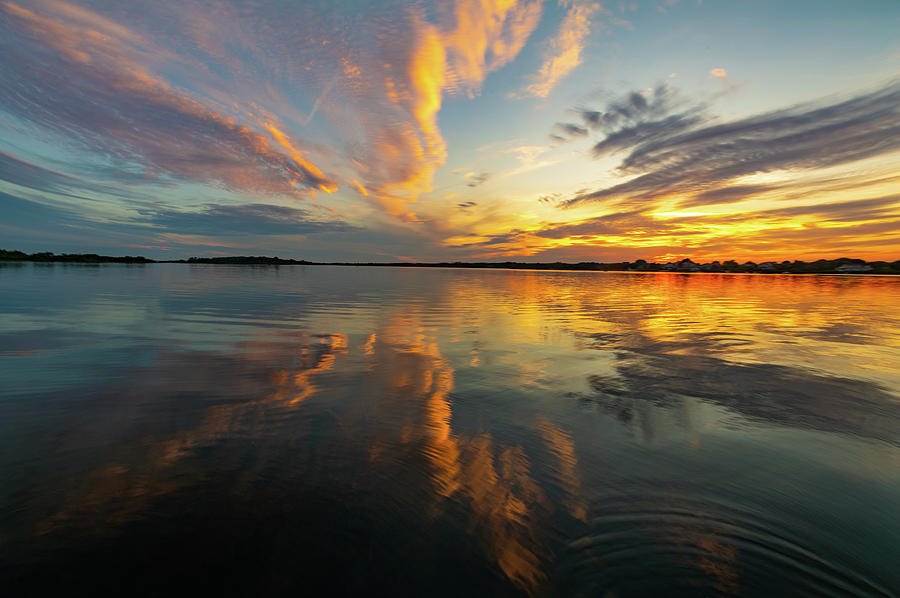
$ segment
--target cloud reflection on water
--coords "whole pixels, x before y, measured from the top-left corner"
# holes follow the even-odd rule
[[[616,558],[632,544],[674,584],[688,578],[724,594],[740,594],[760,571],[773,565],[775,537],[790,540],[791,566],[818,567],[804,555],[832,541],[817,537],[823,522],[801,524],[787,508],[805,491],[796,455],[810,439],[827,438],[850,464],[867,450],[873,467],[896,458],[900,415],[890,364],[897,323],[890,315],[899,291],[894,280],[806,277],[584,275],[568,273],[377,271],[377,282],[362,283],[366,269],[194,270],[143,270],[170,273],[163,298],[112,294],[100,278],[67,298],[85,330],[47,329],[0,336],[5,357],[21,359],[64,359],[71,352],[109,351],[110,339],[128,339],[121,368],[76,381],[60,378],[58,393],[47,387],[33,396],[56,401],[50,416],[35,399],[20,417],[24,447],[30,445],[40,502],[26,510],[33,542],[65,546],[78,537],[87,555],[102,538],[140,539],[144,526],[156,521],[198,524],[207,501],[241,537],[263,520],[274,537],[257,538],[252,550],[284,551],[270,566],[273,573],[293,555],[345,554],[332,571],[363,580],[390,565],[405,546],[411,568],[465,558],[470,574],[506,593],[566,593],[567,584],[601,590],[636,571]],[[748,478],[760,453],[739,443],[772,434],[789,437],[768,450],[782,451],[784,478],[764,478],[770,489]],[[316,290],[322,276],[328,289],[353,288],[336,298]],[[44,276],[84,276],[79,269],[42,270]],[[829,582],[838,575],[823,566],[820,578]],[[814,462],[821,476],[833,465]],[[760,512],[754,500],[771,502]],[[766,550],[747,549],[750,540]]]

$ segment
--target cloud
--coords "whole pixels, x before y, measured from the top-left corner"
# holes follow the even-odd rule
[[[140,247],[140,243],[153,244],[157,242],[154,232],[147,227],[93,220],[85,216],[82,210],[55,202],[40,202],[0,192],[0,203],[3,207],[0,229],[3,248],[29,251],[82,252],[109,252],[112,247],[121,252],[126,248]]]
[[[651,219],[636,212],[617,213],[594,218],[573,224],[551,225],[533,232],[536,236],[555,239],[562,239],[576,236],[615,235],[637,231],[645,232]],[[658,225],[654,224],[654,228]]]
[[[163,175],[194,181],[219,184],[232,189],[284,193],[294,193],[298,184],[308,188],[333,189],[336,184],[327,177],[283,136],[276,144],[254,127],[240,123],[165,82],[145,65],[157,49],[141,35],[89,11],[61,3],[37,2],[32,9],[8,2],[1,5],[6,17],[1,33],[7,40],[0,81],[6,91],[0,100],[0,109],[61,136],[69,142],[123,164],[138,163]]]
[[[746,199],[782,188],[780,185],[767,185],[758,184],[754,185],[737,185],[726,187],[711,189],[698,193],[692,197],[679,202],[679,207],[683,208],[714,204],[725,204],[738,202]]]
[[[350,185],[362,196],[368,196],[368,191],[357,181],[354,179],[349,181]]]
[[[481,185],[491,178],[491,174],[483,172],[478,174],[474,174],[466,184],[467,186],[472,188],[477,187]]]
[[[702,118],[699,114],[675,114],[659,120],[645,122],[621,129],[609,135],[593,147],[594,156],[601,156],[619,150],[625,149],[639,143],[649,142],[655,139],[664,138],[673,134],[690,128],[701,122]]]
[[[692,128],[704,120],[705,105],[699,104],[685,106],[686,102],[680,99],[675,91],[666,84],[660,84],[649,92],[633,91],[609,103],[603,111],[581,108],[576,110],[587,128],[605,133],[606,137],[594,146],[593,152],[597,157],[631,147],[636,144],[670,136],[675,133]],[[587,131],[582,127],[577,127],[573,132],[587,135]],[[555,129],[560,130],[561,124],[556,124]]]
[[[365,6],[351,14],[300,3],[287,7],[260,5],[249,11],[222,1],[214,11],[196,4],[167,1],[137,6],[108,5],[101,13],[54,0],[35,0],[26,4],[0,3],[4,60],[0,66],[0,111],[44,134],[50,132],[70,150],[85,151],[123,171],[148,171],[160,179],[210,184],[234,191],[285,194],[304,197],[317,190],[333,191],[341,180],[393,215],[413,218],[405,206],[431,187],[434,172],[446,159],[446,146],[436,119],[445,95],[453,94],[477,95],[486,76],[514,59],[541,18],[541,0],[512,3],[501,0],[460,0],[432,8]]]
[[[676,222],[659,220],[638,210],[628,212],[620,212],[592,218],[573,223],[544,223],[537,227],[527,230],[518,228],[485,237],[456,247],[474,247],[489,248],[499,251],[519,251],[523,248],[527,247],[535,251],[541,251],[562,241],[570,245],[597,245],[601,237],[613,237],[624,243],[626,238],[641,239],[652,235],[676,233],[687,235],[697,234],[698,231],[692,231]]]
[[[358,228],[341,221],[324,221],[311,220],[309,211],[296,208],[265,204],[247,204],[243,205],[207,205],[202,211],[185,211],[170,209],[138,210],[145,222],[164,229],[168,232],[196,235],[205,235],[216,236],[241,234],[280,235],[302,235],[329,232],[356,232]]]
[[[538,198],[538,203],[553,204],[555,203],[565,196],[561,193],[558,192],[554,193],[543,195]]]
[[[830,223],[839,222],[860,222],[893,218],[900,216],[900,193],[881,197],[858,200],[831,202],[809,205],[803,205],[763,210],[733,215],[726,218],[731,220],[762,219],[770,218],[783,219],[801,216],[812,217],[817,221]]]
[[[736,363],[725,358],[735,347],[733,338],[710,332],[685,333],[662,339],[649,337],[638,331],[626,335],[604,334],[583,335],[595,349],[603,349],[617,356],[613,375],[596,375],[589,377],[593,395],[584,397],[617,412],[642,413],[639,405],[653,405],[656,409],[677,410],[683,408],[683,396],[695,397],[743,416],[772,424],[806,430],[824,430],[900,445],[900,409],[889,390],[877,384],[860,379],[833,377],[799,367],[762,363]],[[815,326],[799,329],[793,334],[834,342],[866,343],[869,339],[856,324],[840,323],[830,328],[827,322],[817,322]],[[866,417],[873,408],[879,412],[879,418]]]
[[[645,122],[661,119],[671,114],[685,102],[678,97],[677,92],[666,83],[662,83],[650,90],[640,90],[632,91],[620,97],[609,102],[602,111],[580,108],[576,110],[583,120],[587,127],[610,134],[622,129],[626,129]]]
[[[627,256],[688,255],[701,259],[777,259],[849,255],[878,259],[900,248],[900,195],[890,192],[897,175],[888,167],[856,168],[857,160],[889,157],[900,149],[900,83],[889,83],[880,89],[838,101],[820,101],[724,123],[717,122],[704,102],[688,101],[664,85],[647,93],[633,92],[611,101],[601,109],[579,109],[585,128],[606,135],[593,146],[595,155],[623,154],[618,172],[630,179],[598,190],[582,189],[567,197],[555,193],[539,198],[542,203],[586,206],[593,200],[604,213],[572,222],[510,223],[509,228],[454,238],[453,248],[476,252],[481,258],[580,259],[589,256]],[[718,211],[690,210],[704,205],[727,205]],[[769,175],[791,170],[791,176]],[[750,199],[745,206],[732,206]],[[851,193],[857,198],[842,200]],[[834,167],[832,173],[819,170]]]
[[[669,8],[673,7],[678,4],[680,0],[663,0],[655,6],[659,12],[665,13]]]
[[[91,194],[100,194],[109,195],[132,199],[138,197],[145,197],[142,193],[126,190],[110,185],[96,183],[39,166],[23,160],[5,152],[0,151],[0,180],[37,191],[52,193],[77,199],[92,200]]]
[[[699,258],[707,255],[709,260],[733,257],[758,260],[761,256],[798,258],[812,254],[817,258],[827,255],[872,253],[874,248],[900,248],[897,235],[900,230],[900,194],[865,199],[743,211],[725,214],[691,213],[660,215],[639,207],[610,213],[574,222],[543,223],[532,228],[517,228],[459,243],[454,247],[481,251],[481,257],[526,256],[535,259],[583,259],[587,256],[600,256],[615,262],[627,255],[643,257],[666,254],[690,255]]]
[[[563,159],[559,157],[552,159],[538,160],[542,156],[553,149],[554,145],[521,145],[502,150],[499,154],[506,155],[513,155],[518,162],[518,165],[512,168],[504,170],[498,173],[495,178],[502,179],[516,176],[552,165],[559,162]],[[569,140],[560,137],[561,142],[566,142]]]
[[[321,236],[327,234],[332,243],[328,253],[343,252],[351,243],[387,243],[384,238],[365,239],[370,233],[339,220],[327,221],[315,218],[306,210],[269,204],[219,205],[210,204],[197,211],[180,210],[168,207],[139,208],[136,215],[94,219],[84,215],[82,210],[53,202],[39,202],[0,192],[0,203],[3,207],[3,216],[0,220],[0,235],[6,248],[33,251],[124,253],[134,253],[133,249],[150,249],[151,253],[195,251],[197,247],[222,249],[245,254],[260,247],[260,241],[270,245],[272,236],[279,235],[291,238],[279,250],[281,254],[295,252],[305,244],[299,239],[304,237],[309,240],[303,250],[306,255],[321,255]]]
[[[577,0],[559,0],[559,4],[568,8],[568,12],[560,24],[554,37],[549,42],[544,55],[544,61],[536,74],[530,77],[531,83],[511,94],[513,98],[533,97],[542,99],[547,97],[553,89],[583,61],[582,54],[592,26],[592,21],[596,13],[601,10],[601,4],[597,2],[585,2]]]
[[[620,174],[634,177],[625,182],[575,196],[562,204],[568,206],[604,200],[641,202],[670,195],[693,196],[692,205],[699,205],[703,193],[729,186],[732,181],[746,176],[778,170],[795,169],[808,170],[831,167],[888,154],[900,150],[900,83],[894,81],[880,89],[839,102],[805,104],[723,124],[697,121],[703,111],[696,107],[677,115],[664,116],[660,119],[646,118],[650,111],[638,101],[636,117],[633,112],[607,119],[609,111],[586,117],[611,131],[594,149],[629,151],[618,168]],[[715,200],[716,194],[712,191],[707,197]]]
[[[556,123],[554,128],[570,138],[584,137],[588,135],[588,130],[585,128],[573,123]],[[558,136],[564,139],[564,137]]]
[[[727,78],[728,76],[726,69],[722,68],[714,68],[710,70],[710,76],[717,78]]]
[[[445,94],[476,94],[488,73],[504,66],[517,55],[540,19],[541,7],[538,0],[515,3],[496,1],[460,0],[439,13],[436,23],[413,11],[408,18],[397,18],[394,31],[387,31],[380,37],[377,51],[354,57],[361,63],[362,81],[357,91],[363,103],[356,114],[364,136],[355,163],[372,196],[392,215],[411,218],[405,206],[430,188],[435,171],[446,160],[446,145],[437,124],[437,116]]]
[[[75,210],[56,205],[40,203],[6,193],[0,192],[3,208],[3,217],[1,227],[38,228],[43,227],[55,230],[64,228],[70,225],[80,225],[86,222]]]
[[[521,145],[502,150],[501,154],[513,154],[522,163],[530,163],[535,161],[539,157],[550,149],[549,147],[542,145]]]

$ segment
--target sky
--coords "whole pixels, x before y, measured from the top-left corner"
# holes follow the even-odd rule
[[[462,0],[435,2],[157,0],[153,2],[0,0],[0,248],[30,251],[143,255],[158,259],[227,255],[271,255],[318,261],[496,261],[749,260],[838,258],[900,260],[900,3],[895,0],[737,2],[721,0],[556,1]]]

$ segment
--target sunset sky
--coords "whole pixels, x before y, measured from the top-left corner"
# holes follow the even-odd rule
[[[639,0],[635,2],[462,0],[430,3],[157,0],[153,2],[18,0],[0,3],[0,248],[180,258],[196,255],[269,255],[327,261],[464,260],[577,261],[837,258],[900,259],[900,6],[898,0],[824,1]]]

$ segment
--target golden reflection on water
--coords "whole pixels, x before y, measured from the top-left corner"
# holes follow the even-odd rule
[[[179,463],[200,449],[236,437],[267,436],[267,430],[317,398],[319,408],[331,401],[332,384],[322,376],[355,376],[352,403],[336,415],[339,424],[354,429],[372,428],[363,438],[372,468],[389,467],[414,450],[425,460],[435,513],[450,502],[466,506],[469,533],[507,579],[526,592],[537,593],[555,556],[538,531],[557,507],[582,524],[589,522],[590,502],[585,493],[575,433],[542,413],[530,421],[538,447],[499,442],[489,430],[455,430],[453,393],[459,369],[509,368],[505,382],[542,388],[568,384],[583,391],[589,376],[601,377],[605,392],[624,398],[636,392],[622,381],[623,368],[632,367],[642,375],[656,366],[652,358],[679,356],[673,364],[718,362],[686,362],[681,358],[710,357],[732,364],[775,364],[873,381],[894,395],[900,387],[897,319],[889,317],[899,303],[898,285],[892,280],[807,277],[691,276],[666,274],[597,276],[557,273],[498,273],[494,276],[448,277],[434,295],[434,305],[386,305],[368,320],[354,320],[351,330],[324,329],[313,317],[306,331],[271,339],[271,329],[259,329],[257,339],[239,344],[240,369],[267,373],[265,379],[243,377],[247,400],[206,406],[198,423],[167,436],[138,436],[135,446],[118,452],[131,457],[98,465],[70,490],[65,506],[41,522],[37,531],[45,535],[74,522],[99,529],[115,528],[139,516],[154,500],[183,488]],[[739,591],[738,548],[714,534],[670,524],[661,541],[690,545],[696,567],[714,577],[718,591],[729,595]],[[181,368],[176,356],[149,369],[174,385],[216,388],[196,362]],[[552,502],[534,473],[534,454],[539,450],[550,456],[559,497]],[[689,397],[680,399],[687,428],[700,400]],[[646,425],[655,415],[652,405],[629,404]],[[273,368],[287,353],[293,354],[294,366]],[[645,391],[660,382],[647,375]],[[690,383],[674,388],[689,396]],[[695,436],[689,441],[695,450],[702,440]]]
[[[545,417],[540,417],[537,423],[538,429],[548,448],[555,459],[556,471],[558,478],[565,493],[564,504],[572,517],[581,521],[587,521],[588,511],[587,505],[582,494],[580,475],[578,471],[578,460],[573,439],[565,429],[553,423]]]
[[[740,570],[739,563],[740,549],[736,538],[730,537],[721,530],[709,525],[716,517],[708,513],[696,511],[697,507],[667,496],[660,509],[680,508],[690,516],[661,521],[659,544],[679,547],[679,554],[692,558],[688,563],[704,573],[713,581],[712,586],[721,596],[740,596]]]
[[[407,314],[393,322],[389,322],[367,341],[367,351],[388,386],[386,395],[403,404],[394,406],[407,412],[402,440],[410,442],[421,439],[421,452],[430,465],[435,500],[462,498],[471,509],[470,531],[482,539],[486,551],[510,580],[524,589],[533,589],[544,577],[541,567],[541,554],[544,550],[536,541],[533,529],[536,508],[547,505],[546,497],[530,475],[528,459],[521,446],[498,446],[488,433],[470,436],[455,433],[451,425],[453,407],[450,398],[454,380],[454,370],[440,351],[435,339],[429,336],[413,314]]]
[[[313,378],[315,374],[332,369],[337,355],[348,353],[346,335],[319,335],[308,344],[301,345],[299,351],[301,364],[296,370],[278,370],[271,374],[272,392],[254,401],[207,407],[200,423],[194,427],[180,430],[171,438],[138,438],[139,449],[145,451],[128,464],[116,462],[103,465],[85,476],[63,508],[38,525],[38,533],[49,533],[56,527],[76,522],[83,526],[88,521],[88,529],[104,532],[130,521],[147,507],[150,501],[178,490],[185,483],[173,476],[172,471],[181,459],[191,455],[193,451],[243,432],[252,432],[252,427],[265,425],[266,421],[250,417],[261,408],[273,409],[299,403],[317,391]],[[276,347],[258,343],[244,344],[244,349],[252,349],[251,358],[259,360],[271,357]],[[193,378],[204,378],[203,370],[183,370],[172,381],[181,386]]]
[[[548,500],[530,474],[528,457],[521,446],[500,446],[487,433],[470,436],[456,434],[451,427],[452,407],[449,395],[453,388],[454,370],[440,352],[437,344],[409,313],[370,334],[360,349],[371,361],[368,376],[360,386],[378,401],[379,417],[405,419],[405,425],[380,429],[397,437],[376,440],[369,453],[376,457],[388,446],[415,444],[430,465],[434,500],[463,499],[471,510],[470,533],[479,538],[487,555],[513,583],[530,592],[545,576],[540,565],[547,552],[532,532],[538,509],[548,510]],[[65,507],[40,524],[38,532],[46,534],[68,523],[90,521],[90,528],[109,531],[133,519],[153,501],[182,487],[170,473],[180,460],[198,449],[239,434],[253,434],[253,428],[267,423],[254,415],[293,407],[320,391],[315,377],[334,368],[339,358],[350,354],[346,334],[319,334],[298,347],[299,367],[274,371],[270,377],[273,390],[254,401],[208,407],[200,424],[171,438],[141,439],[146,452],[132,465],[111,462],[90,473],[69,498]],[[542,430],[557,457],[565,485],[573,495],[568,507],[583,519],[585,507],[579,498],[572,441],[564,430],[544,420]],[[254,356],[271,354],[271,349],[257,343],[243,347],[255,349]],[[387,415],[393,409],[403,413]]]
[[[559,336],[573,333],[579,337],[613,335],[616,346],[634,350],[669,342],[666,353],[709,354],[739,363],[774,363],[873,379],[892,389],[900,387],[897,365],[900,361],[900,320],[893,315],[900,298],[900,282],[894,277],[711,275],[657,273],[643,274],[614,274],[518,272],[497,274],[496,279],[479,279],[485,288],[473,288],[469,281],[458,279],[450,287],[445,303],[448,314],[479,315],[477,326],[502,330],[504,343],[514,348],[559,345]]]

